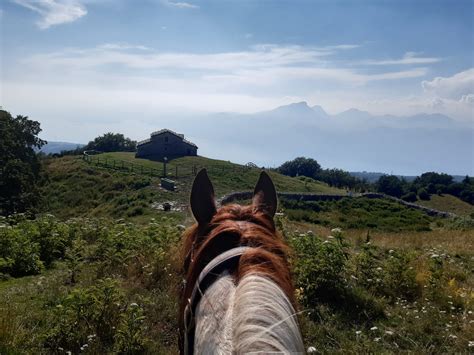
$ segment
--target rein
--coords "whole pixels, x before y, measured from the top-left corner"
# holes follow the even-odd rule
[[[198,304],[208,288],[216,281],[223,271],[228,270],[232,270],[238,267],[241,256],[247,251],[255,248],[243,246],[230,249],[211,260],[201,272],[192,291],[191,298],[189,299],[184,311],[184,354],[193,354],[194,350],[194,343],[196,320],[194,315]]]

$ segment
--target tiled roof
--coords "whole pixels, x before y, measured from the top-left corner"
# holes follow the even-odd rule
[[[152,142],[151,141],[151,137],[159,135],[166,133],[169,133],[174,135],[180,138],[183,142],[192,146],[198,148],[195,144],[185,139],[184,138],[184,134],[180,134],[171,130],[167,129],[162,129],[151,133],[150,138],[143,140],[137,143],[137,147],[138,146]]]

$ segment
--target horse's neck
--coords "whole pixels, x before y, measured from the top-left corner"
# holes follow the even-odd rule
[[[206,292],[202,298],[196,310],[195,353],[237,353],[262,352],[303,353],[304,349],[294,309],[289,300],[277,284],[265,277],[253,274],[245,276],[240,282],[238,286],[235,286],[232,277],[224,273]]]

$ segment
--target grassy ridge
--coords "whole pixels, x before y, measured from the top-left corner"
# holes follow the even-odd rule
[[[452,195],[446,194],[441,195],[433,194],[430,196],[430,200],[419,200],[415,202],[418,204],[424,206],[442,211],[451,212],[456,214],[460,216],[465,216],[474,215],[474,206]]]
[[[181,173],[177,179],[173,177],[177,184],[177,192],[172,192],[164,190],[159,187],[160,179],[144,175],[124,172],[117,170],[104,168],[84,161],[78,157],[68,156],[46,160],[46,169],[49,180],[43,185],[44,203],[43,211],[52,213],[62,218],[67,218],[79,216],[110,216],[114,218],[124,217],[138,219],[155,215],[163,203],[170,201],[186,212],[191,187],[194,176],[191,172],[194,166],[207,168],[214,185],[217,197],[233,191],[252,190],[258,178],[260,170],[247,168],[227,162],[199,157],[188,157],[174,160],[169,164],[168,171],[175,172],[176,165]],[[332,188],[323,183],[315,181],[304,181],[300,179],[288,177],[274,172],[270,172],[278,191],[291,191],[321,193],[342,193],[339,189]],[[141,159],[135,159],[133,153],[108,153],[99,155],[104,159],[126,160],[138,165],[161,169],[162,163]]]

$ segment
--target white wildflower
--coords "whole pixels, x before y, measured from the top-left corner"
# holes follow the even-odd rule
[[[309,348],[308,346],[307,353],[313,353],[317,351],[315,347],[314,346],[310,346]]]
[[[381,338],[379,337],[377,337],[373,340],[376,342],[380,341]]]
[[[394,252],[393,248],[392,250],[391,248],[389,251],[389,254],[393,254]]]
[[[354,334],[359,335],[363,332],[359,330],[359,331],[354,332],[356,333]]]
[[[468,341],[468,347],[474,347],[474,341]]]
[[[374,326],[369,329],[372,331],[374,331],[378,329],[378,327]]]
[[[342,229],[340,228],[335,228],[331,230],[331,233],[341,233],[342,231]]]
[[[392,331],[387,330],[386,329],[385,334],[389,335],[393,335],[395,333]]]
[[[130,307],[138,307],[138,304],[136,303],[132,303],[131,302]]]

